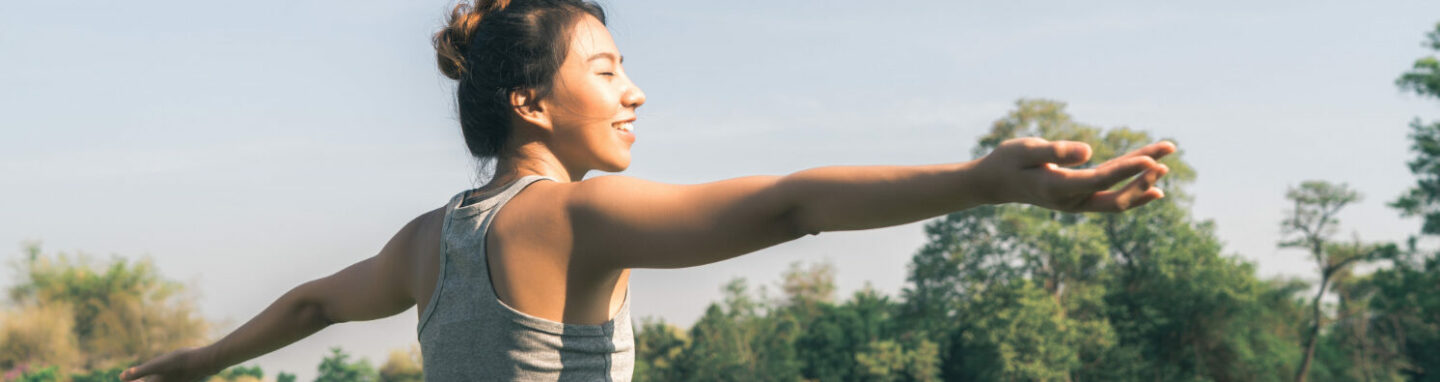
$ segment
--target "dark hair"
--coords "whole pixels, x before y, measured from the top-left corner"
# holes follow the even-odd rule
[[[472,155],[483,162],[498,157],[512,134],[510,93],[521,90],[534,90],[536,100],[549,96],[552,89],[554,76],[568,52],[569,34],[581,16],[588,14],[605,23],[604,11],[598,4],[584,0],[476,0],[472,3],[462,0],[450,13],[446,27],[436,33],[433,40],[440,70],[448,77],[458,81],[456,101],[462,130],[467,147]]]

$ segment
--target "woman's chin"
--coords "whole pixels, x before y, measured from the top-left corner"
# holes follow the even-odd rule
[[[628,153],[626,153],[623,158],[617,158],[618,160],[606,163],[604,167],[599,169],[600,170],[606,172],[617,173],[622,172],[628,168],[631,162]]]

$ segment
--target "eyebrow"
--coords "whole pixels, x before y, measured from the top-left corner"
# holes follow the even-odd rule
[[[612,53],[608,52],[600,52],[602,53],[597,53],[588,58],[587,62],[602,58],[609,58],[623,64],[623,56],[618,56]]]

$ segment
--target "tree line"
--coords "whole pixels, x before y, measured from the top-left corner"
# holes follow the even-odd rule
[[[1224,253],[1213,222],[1192,218],[1187,187],[1197,175],[1178,152],[1162,160],[1172,171],[1159,185],[1169,197],[1124,214],[1065,213],[1016,204],[980,207],[953,213],[925,224],[926,243],[912,256],[903,293],[890,298],[867,288],[840,302],[834,298],[833,268],[825,264],[795,265],[781,277],[778,297],[752,291],[745,279],[726,284],[723,301],[714,303],[688,330],[657,320],[643,321],[637,335],[637,381],[689,381],[991,381],[1440,381],[1440,258],[1434,250],[1417,248],[1420,237],[1440,235],[1440,123],[1415,119],[1410,125],[1411,170],[1418,182],[1388,204],[1404,217],[1423,217],[1422,228],[1405,243],[1370,242],[1340,235],[1339,212],[1363,197],[1347,184],[1323,180],[1307,180],[1287,190],[1278,246],[1308,252],[1318,282],[1258,278],[1254,264]],[[1006,139],[1025,136],[1088,142],[1094,149],[1093,163],[1099,163],[1155,140],[1148,132],[1124,127],[1104,129],[1075,121],[1060,101],[1021,100],[980,139],[973,155],[980,158]],[[1434,56],[1421,58],[1395,81],[1399,89],[1440,101],[1440,62]],[[1439,24],[1425,45],[1440,52]],[[1354,271],[1360,263],[1380,266],[1365,275]]]
[[[1189,189],[1197,175],[1178,152],[1161,160],[1171,171],[1159,184],[1168,197],[1124,214],[1064,213],[1016,204],[976,207],[925,223],[926,242],[912,255],[903,292],[891,297],[868,288],[837,300],[831,264],[793,264],[772,291],[737,278],[723,287],[724,296],[688,329],[648,317],[637,324],[636,381],[1132,381],[1440,381],[1440,254],[1417,245],[1422,238],[1440,235],[1440,121],[1410,123],[1410,170],[1418,181],[1388,204],[1402,217],[1421,217],[1421,228],[1404,243],[1372,242],[1342,235],[1338,213],[1363,197],[1346,183],[1312,179],[1287,189],[1279,246],[1306,252],[1314,265],[1315,283],[1294,279],[1260,279],[1254,264],[1224,252],[1213,222],[1192,217]],[[5,381],[114,381],[122,368],[176,348],[204,344],[211,324],[195,313],[194,301],[180,284],[162,278],[147,259],[133,263],[120,257],[100,266],[82,257],[48,256],[31,243],[18,264],[20,282],[9,288],[7,309],[0,316],[0,367]],[[1126,127],[1102,128],[1077,122],[1059,101],[1023,98],[980,139],[972,155],[982,157],[1006,139],[1025,136],[1089,142],[1097,164],[1157,139],[1148,132]],[[394,352],[379,370],[335,347],[317,368],[319,381],[421,381],[418,348]],[[1432,56],[1419,59],[1395,81],[1399,89],[1440,101],[1440,61]],[[239,366],[213,377],[220,382],[264,380],[259,366]],[[1428,34],[1426,46],[1440,52],[1440,26]],[[1356,272],[1359,264],[1377,265],[1373,273]],[[294,374],[277,373],[275,381],[294,381]]]

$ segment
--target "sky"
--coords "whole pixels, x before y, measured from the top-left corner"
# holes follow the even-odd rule
[[[1427,52],[1420,43],[1440,18],[1440,1],[1110,2],[921,2],[799,1],[678,2],[602,1],[629,74],[648,96],[639,112],[630,176],[685,185],[756,174],[780,175],[827,165],[915,165],[966,161],[978,138],[1020,98],[1063,100],[1077,121],[1101,127],[1130,127],[1175,141],[1199,176],[1190,187],[1195,217],[1214,221],[1227,253],[1256,263],[1262,277],[1316,278],[1304,252],[1276,249],[1287,188],[1311,179],[1348,183],[1365,197],[1340,213],[1341,233],[1372,241],[1399,241],[1418,230],[1418,219],[1404,219],[1386,205],[1415,181],[1406,169],[1409,121],[1440,119],[1440,103],[1401,92],[1393,80]],[[221,323],[216,339],[252,317],[289,289],[371,256],[405,223],[481,181],[461,139],[453,105],[453,83],[438,72],[429,40],[450,5],[441,1],[246,1],[0,1],[0,249],[2,261],[19,260],[23,242],[40,241],[45,252],[151,258],[166,277],[188,283],[206,317]],[[636,270],[632,277],[632,313],[688,327],[719,296],[721,284],[739,276],[772,289],[788,263],[834,263],[841,299],[868,285],[893,296],[903,288],[907,262],[924,241],[921,222],[875,230],[821,233],[712,265],[678,270]],[[328,347],[337,346],[378,366],[392,349],[405,349],[416,340],[414,308],[392,318],[339,325],[247,363],[312,379]],[[0,271],[0,286],[14,285],[17,273]]]

